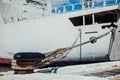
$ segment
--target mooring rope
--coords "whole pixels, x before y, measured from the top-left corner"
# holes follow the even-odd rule
[[[33,66],[37,68],[39,67],[43,67],[63,58],[66,57],[69,52],[69,50],[71,51],[74,48],[81,46],[81,45],[84,45],[88,43],[91,43],[91,42],[96,41],[99,39],[103,38],[103,37],[107,36],[109,33],[113,32],[115,29],[114,28],[109,31],[107,33],[104,33],[105,34],[99,35],[99,36],[93,38],[87,41],[84,42],[76,45],[74,44],[76,43],[79,37],[77,37],[77,39],[74,41],[73,45],[69,47],[66,47],[66,48],[55,49],[57,50],[51,51],[51,52],[47,52],[47,53],[45,53],[46,58],[39,62],[39,61],[37,61],[33,63]],[[68,53],[66,53],[68,51]],[[66,54],[65,53],[66,53]],[[65,54],[65,55],[64,54]]]

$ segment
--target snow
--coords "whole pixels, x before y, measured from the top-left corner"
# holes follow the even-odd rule
[[[92,77],[88,77],[75,75],[61,74],[51,74],[37,73],[35,73],[33,74],[18,75],[10,75],[2,76],[1,75],[0,80],[9,80],[7,79],[12,80],[81,80],[79,79],[84,80],[107,80],[109,79],[102,78]]]
[[[5,72],[1,72],[0,74],[3,74],[3,76],[0,76],[0,80],[9,80],[7,79],[12,80],[108,80],[110,78],[114,78],[114,76],[105,77],[103,78],[93,76],[95,75],[88,76],[76,74],[73,73],[84,71],[88,71],[92,70],[103,69],[109,67],[109,68],[112,67],[116,66],[120,66],[120,61],[114,61],[116,62],[112,62],[96,63],[92,64],[78,65],[71,66],[61,67],[57,69],[57,73],[52,73],[46,72],[50,69],[53,69],[51,68],[37,69],[36,68],[35,73],[29,74],[18,74],[14,75],[13,72],[14,71]]]
[[[116,66],[120,66],[120,61],[116,61],[114,62],[106,62],[102,63],[88,64],[82,65],[70,66],[62,67],[57,70],[57,73],[61,73],[59,74],[64,73],[78,73],[76,72],[80,73],[78,72],[88,71],[92,71],[101,69],[110,68]]]

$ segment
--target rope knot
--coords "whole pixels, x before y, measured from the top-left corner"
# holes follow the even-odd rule
[[[92,36],[92,38],[91,36],[89,40],[92,42],[90,43],[96,43],[97,42],[97,38],[95,36]]]

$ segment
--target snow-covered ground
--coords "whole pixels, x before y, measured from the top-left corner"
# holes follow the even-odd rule
[[[61,74],[62,73],[68,73],[66,74],[70,73],[74,73],[85,72],[89,71],[100,70],[101,68],[101,70],[113,68],[119,66],[120,66],[120,61],[117,61],[113,62],[105,62],[101,63],[87,64],[83,65],[69,66],[63,67],[58,69],[56,72]]]
[[[1,77],[0,75],[0,80],[110,80],[108,79],[113,78],[112,80],[114,80],[114,77],[117,76],[118,76],[118,78],[120,78],[120,74],[118,72],[118,74],[114,76],[102,77],[98,77],[93,75],[89,76],[77,74],[73,74],[75,73],[85,71],[91,71],[100,69],[103,70],[107,68],[108,68],[112,69],[111,68],[115,69],[113,68],[119,67],[120,69],[120,61],[116,61],[114,62],[110,62],[98,63],[83,65],[70,66],[62,67],[57,69],[56,73],[45,73],[45,71],[48,71],[53,68],[38,69],[35,70],[35,73],[29,74],[18,74],[14,75],[13,73],[14,73],[13,71],[3,72],[0,73]],[[116,69],[120,70],[118,68]],[[120,79],[118,79],[119,80],[120,80]]]
[[[61,74],[52,74],[38,73],[35,73],[33,74],[18,75],[10,75],[2,76],[1,75],[0,80],[107,80],[109,79],[102,78],[92,77],[88,77],[75,75]]]

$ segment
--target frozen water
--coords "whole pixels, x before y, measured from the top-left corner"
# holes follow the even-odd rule
[[[1,75],[0,80],[106,80],[108,79],[102,78],[92,77],[88,77],[75,75],[61,74],[49,74],[37,73],[35,73],[33,74],[18,75],[10,75],[2,76]]]

